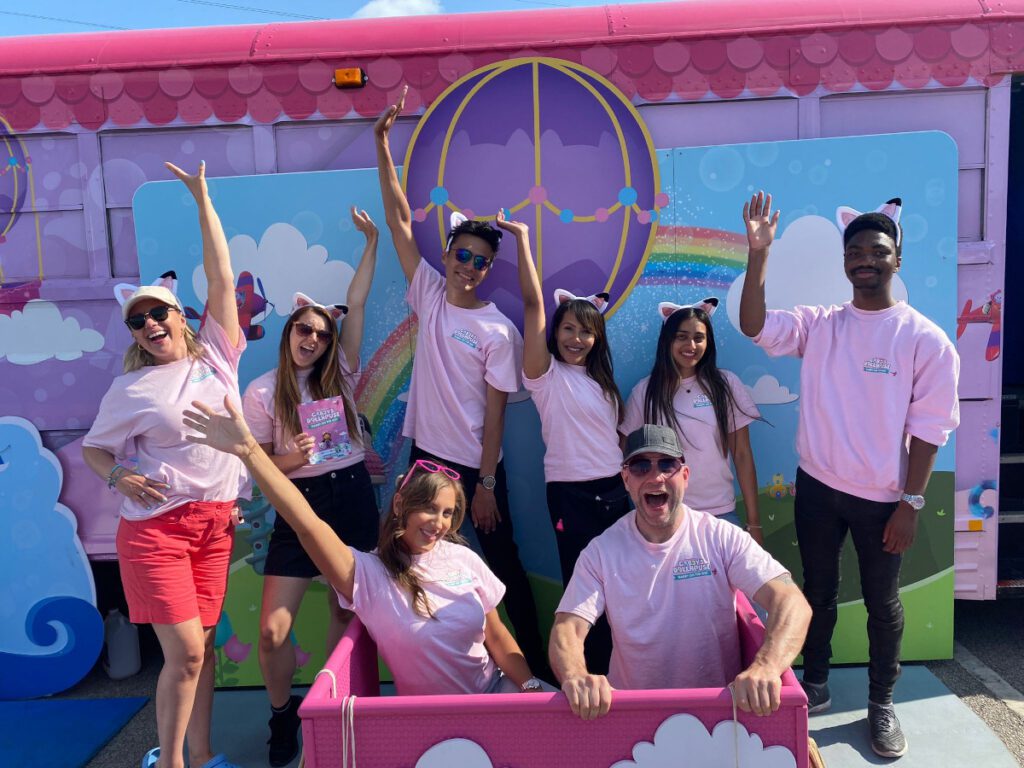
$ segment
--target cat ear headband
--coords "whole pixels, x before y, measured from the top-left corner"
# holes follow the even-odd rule
[[[679,310],[694,308],[703,310],[710,318],[714,313],[720,303],[718,297],[707,297],[701,301],[693,304],[680,305],[670,302],[661,302],[658,306],[658,313],[663,323],[667,321],[669,317]]]
[[[300,292],[296,292],[293,297],[293,304],[291,314],[293,315],[298,311],[310,307],[319,308],[329,313],[333,320],[337,320],[347,314],[348,310],[347,305],[341,304],[334,304],[324,305],[317,302]]]
[[[132,305],[143,298],[152,298],[182,310],[182,305],[176,294],[177,278],[175,271],[169,271],[162,274],[159,278],[149,285],[141,286],[125,283],[120,283],[114,286],[114,295],[122,309],[122,313],[125,318]]]
[[[598,293],[588,296],[577,296],[566,290],[562,289],[556,289],[554,295],[556,307],[566,302],[574,300],[580,300],[589,302],[603,314],[607,309],[609,305],[609,294],[605,292]]]
[[[902,238],[902,229],[899,223],[902,209],[902,201],[899,197],[891,199],[874,210],[893,221],[897,232],[896,245],[900,247]],[[863,213],[847,206],[840,206],[836,212],[836,219],[840,230],[844,232],[851,222]]]
[[[450,216],[450,228],[446,244],[446,250],[450,248],[454,237],[454,232],[457,227],[469,220],[469,218],[459,211],[453,211]],[[499,229],[493,228],[497,234],[499,241],[504,233]]]

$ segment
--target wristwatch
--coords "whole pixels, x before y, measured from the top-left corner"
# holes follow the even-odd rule
[[[906,502],[916,511],[921,510],[925,505],[925,498],[921,495],[914,495],[905,493],[901,495],[901,500]]]
[[[496,477],[493,475],[484,475],[479,478],[478,483],[483,486],[483,488],[489,491],[493,491],[496,485]]]
[[[521,691],[526,692],[531,692],[544,690],[542,683],[537,677],[532,677],[524,682],[521,687]]]

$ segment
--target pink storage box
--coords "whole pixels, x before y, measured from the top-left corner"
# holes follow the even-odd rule
[[[628,768],[668,764],[657,752],[685,758],[686,764],[776,768],[807,767],[808,731],[807,699],[790,669],[784,676],[780,711],[765,718],[738,712],[738,727],[734,727],[731,693],[725,688],[634,691],[616,691],[609,716],[586,722],[572,715],[562,694],[512,694],[421,696],[380,696],[376,645],[358,619],[353,621],[324,668],[300,707],[306,768],[449,768]],[[742,594],[737,595],[737,620],[745,664],[751,662],[765,631]]]

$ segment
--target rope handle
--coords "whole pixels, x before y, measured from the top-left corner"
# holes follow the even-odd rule
[[[323,668],[317,672],[314,678],[314,683],[320,675],[325,674],[331,678],[331,699],[337,699],[337,679],[335,673],[331,670],[327,668]]]

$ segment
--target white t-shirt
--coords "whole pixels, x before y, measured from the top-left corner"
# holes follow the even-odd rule
[[[549,369],[536,379],[523,378],[524,387],[530,392],[541,419],[542,435],[546,448],[544,460],[546,481],[585,481],[609,477],[619,474],[622,458],[617,427],[617,405],[606,397],[598,382],[588,375],[585,367],[567,364],[551,357]]]
[[[736,589],[751,598],[765,583],[788,572],[755,542],[746,532],[728,522],[686,507],[680,528],[665,544],[647,542],[637,528],[633,510],[596,538],[583,551],[556,612],[575,614],[593,624],[602,613],[606,615],[612,631],[613,647],[608,678],[614,689],[693,688],[726,686],[742,671],[735,602]]]
[[[727,514],[735,509],[734,480],[728,456],[723,454],[723,447],[712,402],[693,376],[681,381],[673,399],[673,405],[681,431],[677,431],[684,453],[685,461],[690,469],[690,477],[686,492],[687,505],[714,515]],[[730,433],[750,424],[760,414],[749,392],[736,375],[727,370],[719,369],[732,393],[734,404],[729,415]],[[619,431],[627,435],[644,424],[644,403],[650,376],[638,381],[628,398],[624,419]]]
[[[394,581],[377,555],[352,550],[356,560],[352,600],[348,601],[339,594],[339,605],[357,614],[378,646],[378,650],[394,676],[397,692],[402,695],[455,694],[486,693],[492,685],[498,668],[484,646],[485,614],[496,609],[506,590],[478,555],[465,546],[442,540],[428,553],[413,556],[413,564],[436,618],[430,619],[413,610],[411,595]]]
[[[285,437],[283,425],[276,421],[274,399],[276,392],[277,369],[275,368],[256,378],[248,385],[243,398],[243,414],[255,439],[262,444],[273,443],[274,455],[284,455],[296,450],[293,439]],[[347,456],[334,459],[314,465],[304,464],[286,475],[290,478],[312,477],[354,465],[364,460],[366,454],[359,434],[359,441],[350,436],[352,451]],[[299,386],[301,402],[311,402],[313,398],[309,391],[308,382],[311,369],[295,371]],[[344,354],[339,350],[339,363],[349,391],[353,391],[358,379],[359,371],[350,371]],[[346,397],[347,406],[355,410],[354,403]]]
[[[405,298],[418,317],[418,336],[403,435],[411,438],[426,452],[468,467],[480,468],[487,385],[512,394],[519,390],[523,341],[514,324],[491,303],[477,309],[465,309],[449,303],[445,297],[445,279],[425,261],[421,260]]]
[[[863,311],[848,302],[839,307],[799,306],[792,311],[768,310],[764,327],[754,341],[771,356],[792,355],[803,358],[800,377],[800,413],[797,440],[800,467],[828,487],[862,498],[880,502],[897,502],[903,492],[908,460],[908,435],[941,447],[959,423],[957,388],[960,357],[942,329],[903,301],[882,311]]]
[[[83,440],[83,446],[99,448],[112,454],[119,463],[135,456],[138,462],[138,473],[171,486],[164,493],[167,501],[148,510],[134,500],[123,498],[120,514],[131,521],[152,518],[189,501],[232,501],[245,494],[248,478],[241,461],[232,455],[186,441],[185,436],[193,433],[182,424],[182,411],[192,408],[191,402],[198,399],[221,413],[225,394],[239,402],[238,363],[247,343],[240,330],[237,348],[232,346],[224,331],[211,315],[207,315],[200,338],[206,353],[198,359],[187,357],[168,364],[148,366],[116,378],[103,398],[94,424]]]

